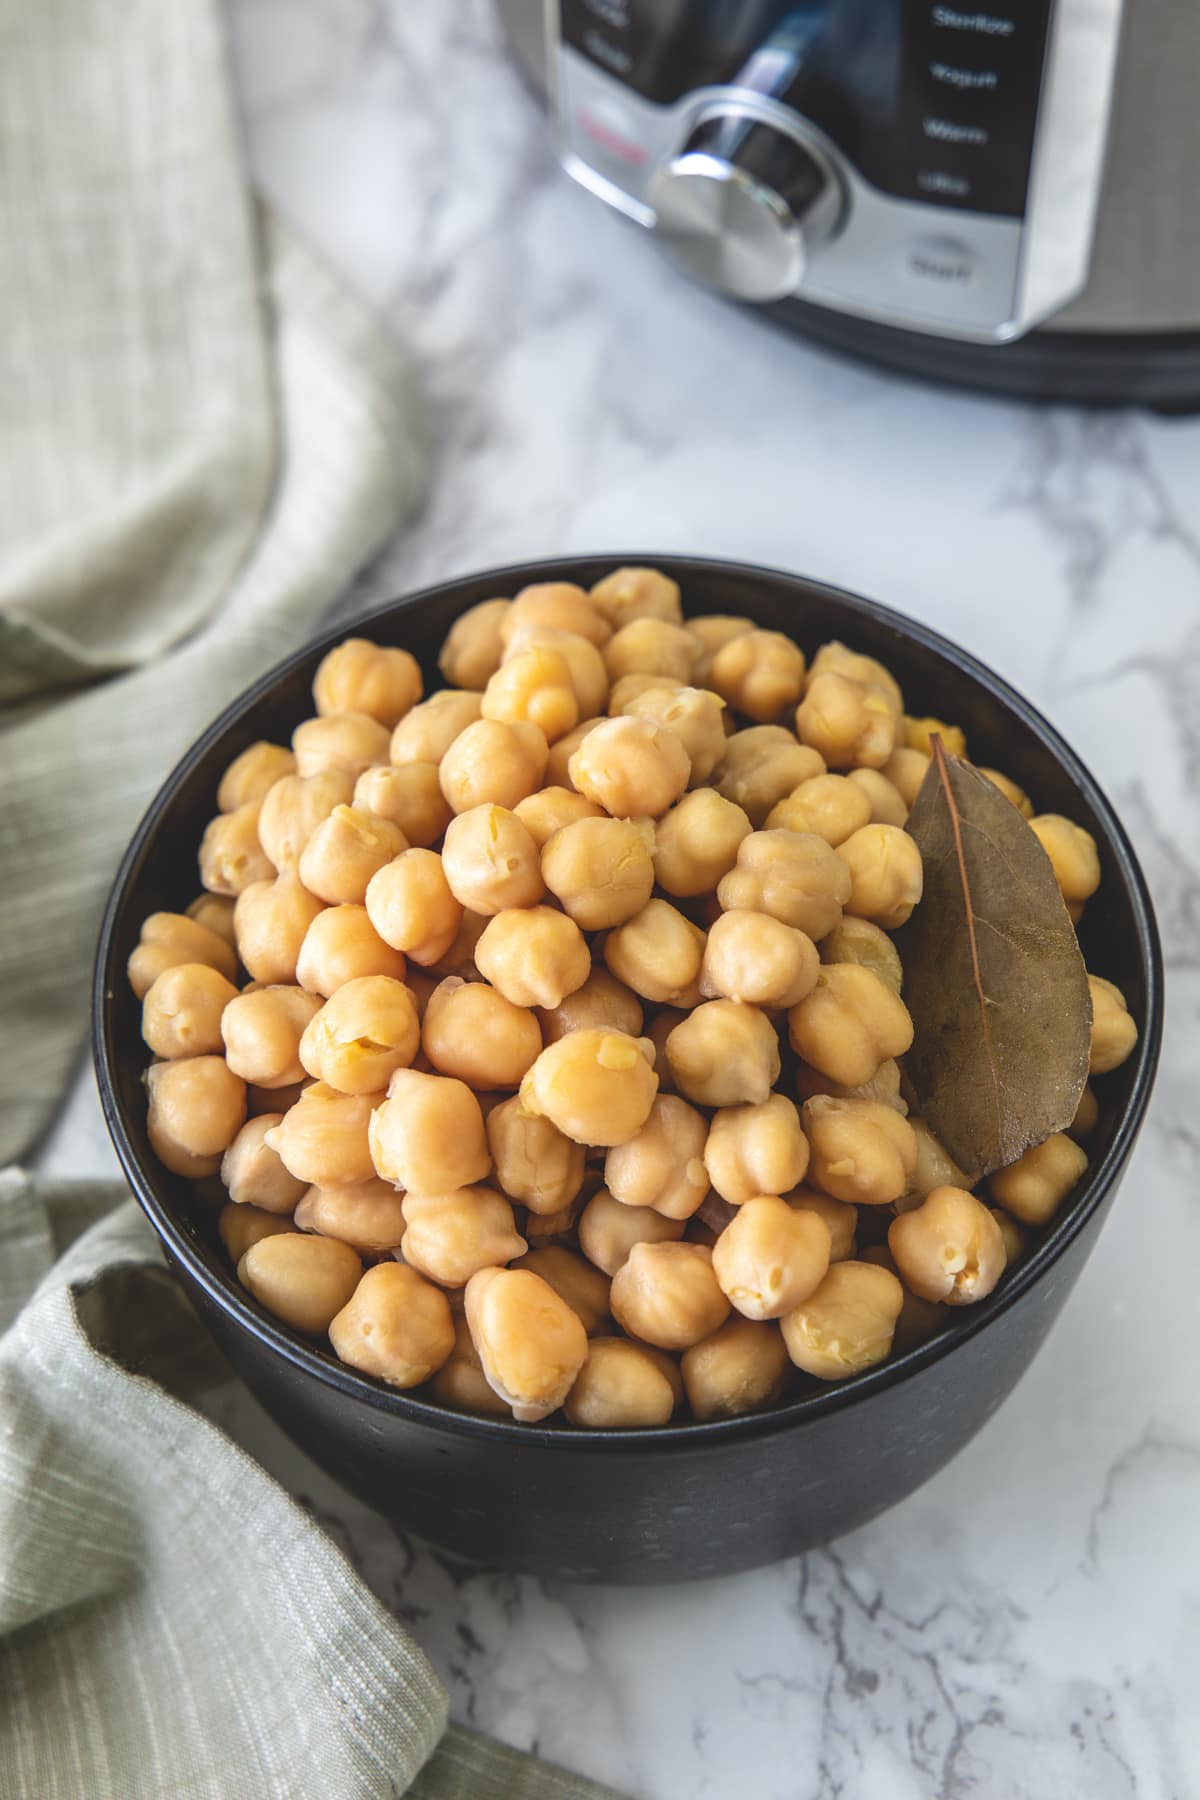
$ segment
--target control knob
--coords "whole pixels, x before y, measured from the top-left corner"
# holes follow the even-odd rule
[[[740,299],[764,302],[790,295],[800,283],[810,247],[835,231],[844,203],[837,175],[822,149],[757,118],[731,109],[709,115],[695,128],[683,146],[658,172],[650,189],[657,231],[676,260],[693,276]]]

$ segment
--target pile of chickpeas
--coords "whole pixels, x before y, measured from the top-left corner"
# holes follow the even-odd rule
[[[314,680],[315,711],[285,745],[255,742],[225,770],[198,857],[203,891],[185,913],[148,917],[128,972],[143,1009],[149,1141],[168,1170],[222,1187],[219,1233],[242,1284],[264,1309],[365,1373],[471,1413],[536,1422],[560,1411],[574,1427],[645,1427],[734,1416],[784,1399],[803,1375],[836,1382],[917,1343],[992,1290],[1081,1179],[1099,1106],[1089,1085],[1069,1133],[1055,1133],[977,1192],[918,1116],[900,1064],[913,1036],[893,932],[922,899],[922,858],[904,823],[928,766],[932,731],[964,755],[958,728],[906,714],[898,683],[880,662],[833,641],[807,659],[791,638],[736,615],[684,618],[678,584],[653,568],[619,568],[590,589],[555,581],[476,605],[455,622],[439,657],[446,686],[425,699],[420,668],[408,652],[352,637],[325,655]],[[1085,829],[1034,807],[1003,772],[984,770],[1038,834],[1075,920],[1101,880],[1096,845]],[[1138,1031],[1116,986],[1093,976],[1092,1073],[1103,1076],[1130,1055]]]

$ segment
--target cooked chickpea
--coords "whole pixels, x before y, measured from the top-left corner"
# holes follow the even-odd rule
[[[316,914],[305,933],[296,962],[295,978],[306,990],[328,998],[343,984],[358,977],[372,975],[386,976],[403,981],[407,972],[404,955],[384,942],[372,925],[364,905],[345,905],[324,909]]]
[[[865,790],[848,777],[829,773],[815,776],[802,783],[772,808],[766,819],[766,828],[815,833],[831,846],[836,847],[861,826],[869,822],[872,816],[871,800]]]
[[[521,1422],[538,1422],[562,1405],[587,1357],[588,1339],[580,1319],[550,1285],[532,1271],[491,1268],[478,1271],[465,1286],[466,1320],[487,1381],[512,1409],[513,1417]]]
[[[726,799],[711,788],[695,788],[657,820],[653,857],[654,876],[666,891],[680,898],[709,893],[735,864],[739,846],[752,830],[749,818],[740,806]]]
[[[1026,819],[1032,820],[1034,813],[1034,807],[1028,795],[1012,778],[1001,772],[990,768],[979,768],[978,772],[988,780],[1015,805]],[[917,754],[907,752],[903,754]]]
[[[797,1003],[813,989],[821,963],[811,938],[767,913],[735,909],[722,913],[713,923],[705,943],[699,986],[704,997],[724,997],[770,1008],[787,1008]]]
[[[299,878],[309,892],[328,904],[362,903],[370,877],[410,846],[398,826],[365,810],[341,804],[317,826],[305,847],[298,866]]]
[[[862,1372],[887,1358],[904,1301],[904,1288],[892,1271],[868,1263],[850,1260],[833,1263],[815,1293],[780,1320],[784,1341],[793,1364],[821,1380],[836,1380]]]
[[[688,1017],[687,1013],[675,1008],[661,1008],[646,1024],[644,1034],[653,1047],[656,1073],[659,1077],[659,1092],[665,1093],[677,1091],[673,1073],[666,1052],[666,1042],[672,1031]]]
[[[228,765],[220,781],[217,796],[218,810],[223,813],[233,812],[248,804],[260,804],[276,781],[296,771],[296,761],[292,751],[283,746],[260,740],[250,745]]]
[[[636,1429],[643,1426],[665,1426],[675,1408],[675,1392],[661,1367],[641,1345],[634,1345],[625,1337],[594,1337],[588,1348],[587,1359],[562,1407],[572,1425],[593,1429]]]
[[[448,826],[442,848],[443,869],[451,891],[461,903],[487,918],[510,907],[533,907],[544,892],[538,848],[527,829],[513,812],[490,802],[459,814]]]
[[[1074,919],[1078,918],[1083,905],[1099,888],[1101,873],[1095,838],[1082,827],[1059,815],[1043,814],[1029,819],[1030,828],[1038,838],[1050,861],[1061,893]]]
[[[911,810],[929,769],[931,758],[923,751],[899,746],[883,766],[880,772],[898,792],[904,805]]]
[[[401,981],[386,976],[370,975],[350,980],[338,987],[307,1023],[299,1044],[299,1060],[311,1076],[347,1094],[376,1094],[385,1089],[395,1069],[410,1066],[422,1038],[413,995]]]
[[[460,733],[441,760],[439,776],[444,797],[456,813],[464,813],[486,803],[510,809],[540,786],[547,765],[548,749],[546,738],[537,726],[525,720],[507,721],[483,717]]]
[[[814,1211],[798,1210],[773,1193],[749,1197],[719,1234],[712,1252],[713,1270],[724,1293],[742,1316],[755,1321],[776,1320],[812,1296],[827,1273],[831,1259],[831,1236],[828,1226]]]
[[[897,788],[880,770],[860,768],[851,770],[846,779],[867,797],[870,808],[870,823],[895,828],[904,828],[907,819],[909,808]]]
[[[431,1379],[431,1395],[440,1403],[456,1409],[484,1416],[511,1419],[511,1409],[489,1384],[485,1376],[464,1315],[455,1318],[455,1346],[451,1355]]]
[[[512,604],[507,598],[494,598],[477,603],[456,619],[443,643],[439,656],[439,670],[453,688],[481,690],[500,664],[503,648],[502,629]]]
[[[1088,1159],[1083,1149],[1062,1133],[1055,1133],[1040,1144],[1029,1149],[1014,1163],[991,1174],[988,1183],[991,1198],[1020,1221],[1030,1225],[1043,1225],[1053,1218],[1070,1192],[1087,1170]]]
[[[1013,1217],[998,1207],[988,1209],[1000,1232],[1004,1247],[1006,1260],[1006,1268],[1014,1266],[1026,1253],[1029,1243],[1029,1235],[1027,1229]]]
[[[476,965],[480,974],[514,1005],[552,1010],[559,1007],[586,984],[592,972],[591,956],[585,938],[571,918],[549,906],[509,908],[489,920],[476,945]]]
[[[627,1206],[602,1187],[589,1199],[578,1217],[577,1228],[579,1247],[590,1262],[611,1277],[622,1267],[635,1244],[677,1241],[683,1238],[686,1221],[667,1217],[653,1208],[641,1206]]]
[[[895,1059],[889,1058],[882,1063],[870,1081],[852,1086],[838,1083],[801,1062],[796,1068],[796,1093],[802,1101],[821,1094],[846,1099],[863,1099],[885,1103],[903,1115],[907,1115],[907,1104],[901,1092],[901,1070]]]
[[[403,1390],[422,1384],[450,1358],[455,1346],[455,1325],[446,1295],[412,1269],[392,1260],[366,1270],[348,1301],[329,1323],[328,1334],[335,1353],[344,1362]]]
[[[370,1180],[377,1174],[370,1153],[368,1128],[378,1096],[347,1095],[319,1081],[308,1085],[265,1140],[276,1150],[288,1171],[307,1184],[322,1187]]]
[[[352,637],[335,646],[322,660],[314,677],[313,694],[318,716],[354,714],[368,716],[389,731],[422,699],[423,679],[416,659],[405,649],[381,646],[362,638]]]
[[[313,1336],[326,1332],[335,1316],[347,1305],[363,1273],[360,1259],[350,1247],[333,1239],[293,1233],[266,1236],[250,1246],[240,1259],[237,1271],[239,1281],[264,1308],[295,1329]]]
[[[290,1215],[273,1214],[251,1204],[230,1201],[223,1206],[218,1215],[218,1233],[228,1256],[235,1267],[250,1246],[265,1237],[285,1233],[293,1233],[294,1227]]]
[[[624,1331],[664,1350],[685,1350],[718,1329],[728,1316],[731,1307],[714,1274],[711,1250],[695,1243],[643,1241],[634,1245],[613,1278],[609,1301],[613,1316]]]
[[[850,963],[835,963],[821,966],[815,987],[807,997],[788,1011],[789,1040],[796,1053],[821,1073],[846,1086],[857,1086],[872,1079],[883,1061],[903,1054],[912,1046],[913,1024],[902,999],[866,966]]]
[[[461,734],[481,718],[482,692],[447,689],[435,693],[412,709],[398,724],[391,735],[388,759],[393,766],[402,767],[414,763],[431,763],[438,765]]]
[[[219,895],[236,896],[252,883],[268,879],[273,873],[272,864],[262,846],[258,831],[261,803],[253,800],[228,813],[217,813],[204,831],[199,853],[199,871],[202,884],[208,891]]]
[[[554,1006],[537,1008],[545,1045],[554,1043],[571,1031],[588,1027],[611,1028],[637,1038],[642,1034],[643,1009],[638,997],[601,966],[593,966],[585,982]]]
[[[448,1287],[462,1287],[478,1270],[504,1265],[527,1250],[526,1240],[517,1232],[511,1202],[489,1186],[468,1185],[443,1193],[406,1193],[403,1200],[405,1229],[400,1248],[405,1261],[430,1279]]]
[[[643,1128],[624,1144],[609,1149],[604,1162],[604,1180],[610,1194],[625,1206],[652,1208],[669,1218],[685,1220],[695,1213],[709,1192],[709,1178],[703,1159],[708,1124],[703,1115],[677,1097],[658,1094]]]
[[[1088,1083],[1082,1091],[1075,1115],[1069,1128],[1069,1134],[1077,1140],[1088,1137],[1094,1130],[1099,1121],[1099,1105],[1093,1088]]]
[[[235,940],[240,958],[253,980],[267,984],[294,983],[301,949],[312,922],[325,910],[323,901],[307,889],[296,870],[286,869],[272,878],[249,885],[237,898],[234,913]]]
[[[938,734],[947,753],[964,758],[967,753],[965,736],[961,729],[934,717],[917,718],[905,714],[900,721],[900,742],[904,747],[917,750],[927,755],[932,755],[932,737]]]
[[[449,887],[441,856],[431,849],[411,849],[403,852],[373,876],[366,889],[365,904],[370,924],[384,942],[424,967],[437,962],[454,942],[462,922],[464,908]]]
[[[353,781],[368,767],[389,761],[390,732],[376,720],[363,712],[348,711],[328,714],[303,721],[292,734],[292,746],[299,776],[305,778],[324,773],[344,773]]]
[[[565,661],[577,705],[577,720],[596,716],[605,709],[609,693],[609,679],[603,655],[589,639],[579,634],[537,625],[527,625],[516,631],[505,649],[503,662],[530,649],[547,648],[559,654]]]
[[[531,1210],[526,1211],[523,1223],[523,1232],[532,1247],[543,1247],[570,1239],[588,1195],[590,1183],[594,1177],[585,1177],[584,1187],[576,1198],[555,1213],[539,1214]]]
[[[866,918],[886,929],[895,930],[909,918],[923,891],[923,868],[920,850],[912,837],[904,830],[890,825],[870,824],[859,829],[840,845],[837,852],[851,873],[851,890],[844,907],[853,916]]]
[[[783,1094],[772,1093],[761,1103],[722,1108],[713,1115],[703,1155],[708,1181],[725,1202],[739,1207],[757,1195],[782,1195],[799,1185],[808,1169],[809,1149],[796,1106]]]
[[[833,1198],[855,1205],[886,1205],[904,1195],[917,1161],[916,1139],[906,1118],[886,1103],[863,1099],[845,1099],[818,1094],[805,1102],[801,1118],[811,1149],[811,1179]]]
[[[527,647],[506,660],[490,679],[484,693],[481,710],[483,718],[508,722],[527,721],[538,727],[548,742],[552,743],[573,729],[579,720],[579,707],[569,665],[561,652],[549,645]]]
[[[693,678],[700,685],[706,684],[713,659],[724,646],[736,638],[753,632],[756,628],[753,621],[741,615],[693,615],[685,623],[699,645],[699,654]]]
[[[297,869],[304,848],[319,824],[332,813],[336,806],[351,803],[354,784],[349,774],[341,771],[329,771],[308,777],[287,776],[275,783],[263,800],[258,825],[262,847],[273,868],[279,872]]]
[[[919,1207],[894,1219],[888,1231],[888,1245],[902,1279],[917,1297],[950,1305],[968,1305],[982,1299],[994,1289],[1006,1266],[1006,1251],[1000,1228],[986,1206],[965,1189],[955,1186],[940,1186],[932,1190]]]
[[[516,633],[532,625],[545,626],[583,636],[598,647],[603,647],[611,634],[611,627],[601,609],[585,591],[575,584],[566,582],[547,582],[529,585],[518,593],[501,627],[502,641],[507,645]]]
[[[670,1034],[666,1042],[666,1052],[677,1088],[686,1098],[700,1105],[719,1107],[765,1102],[779,1076],[781,1064],[778,1039],[769,1019],[757,1007],[723,999],[706,1002],[696,1007]]]
[[[540,852],[554,833],[567,825],[583,819],[604,817],[602,809],[575,791],[566,787],[552,786],[543,789],[520,802],[513,810],[529,832]]]
[[[1101,977],[1089,975],[1088,980],[1092,1010],[1092,1028],[1089,1073],[1095,1075],[1111,1072],[1125,1062],[1137,1043],[1138,1031],[1136,1023],[1130,1015],[1124,996],[1115,984]]]
[[[217,1173],[223,1155],[244,1121],[246,1109],[245,1085],[220,1056],[205,1055],[152,1064],[145,1075],[149,1101],[147,1127],[151,1145],[159,1160],[173,1173],[198,1179]]]
[[[767,1406],[778,1400],[786,1388],[789,1360],[781,1333],[774,1324],[757,1323],[735,1316],[707,1339],[686,1351],[682,1358],[683,1377],[692,1413],[698,1421],[735,1417]]]
[[[631,712],[633,703],[645,694],[657,690],[664,690],[665,678],[657,673],[635,672],[622,676],[613,683],[609,692],[606,710],[608,716],[612,717]],[[668,682],[664,691],[674,692],[678,689]]]
[[[235,1203],[252,1205],[269,1214],[291,1215],[305,1193],[305,1184],[290,1174],[274,1150],[265,1144],[265,1134],[281,1122],[283,1113],[262,1113],[247,1119],[224,1152],[219,1173],[222,1183]]]
[[[684,626],[657,618],[643,617],[624,624],[616,631],[604,648],[603,655],[610,683],[615,683],[627,676],[637,674],[652,674],[662,678],[664,682],[682,684],[688,682],[697,656],[696,641]]]
[[[495,1168],[495,1178],[502,1191],[540,1217],[561,1212],[575,1200],[583,1184],[585,1169],[585,1148],[564,1135],[548,1118],[528,1112],[519,1098],[513,1096],[491,1110],[486,1121],[487,1141]]]
[[[232,948],[237,948],[233,920],[236,901],[235,897],[216,895],[203,891],[188,905],[185,918],[210,930]]]
[[[401,1197],[390,1183],[374,1178],[365,1181],[324,1186],[309,1186],[304,1190],[295,1210],[295,1224],[298,1229],[336,1238],[364,1254],[377,1255],[391,1251],[400,1245],[405,1226]]]
[[[892,940],[880,926],[868,920],[847,915],[820,941],[819,952],[821,961],[826,964],[851,963],[866,967],[898,995],[902,990],[903,973],[899,954]]]
[[[707,683],[732,708],[761,724],[775,721],[799,700],[804,684],[806,661],[798,646],[783,633],[756,629],[733,637],[713,655],[707,673]]]
[[[816,750],[830,768],[844,769],[856,767],[882,768],[891,757],[896,745],[898,718],[885,691],[832,671],[821,671],[810,680],[804,699],[795,713],[795,729],[800,742]]]
[[[636,993],[650,1001],[687,1007],[699,1001],[697,983],[705,946],[705,934],[667,901],[652,898],[633,918],[609,932],[604,943],[604,959],[611,973]]]
[[[623,716],[605,720],[589,733],[570,758],[569,773],[573,786],[616,818],[658,817],[683,793],[691,773],[687,754],[679,737],[646,719]]]
[[[772,808],[806,782],[825,773],[825,764],[818,752],[798,743],[792,733],[783,726],[763,725],[740,730],[727,739],[724,754],[714,773],[714,785],[721,796],[739,806],[757,829],[762,826]]]
[[[300,1040],[309,1021],[321,1007],[320,999],[293,985],[281,984],[258,988],[230,999],[222,1014],[221,1029],[227,1060],[232,1071],[244,1080],[262,1088],[284,1087],[303,1079],[305,1071],[300,1059]]]
[[[583,931],[600,930],[620,925],[642,910],[650,898],[654,882],[654,827],[648,820],[589,818],[565,825],[548,840],[541,853],[541,877],[567,913]]]
[[[220,1020],[225,1007],[239,992],[219,971],[204,963],[178,963],[162,972],[147,991],[142,1006],[142,1036],[154,1055],[166,1059],[218,1053],[223,1049]]]
[[[541,1031],[533,1011],[513,1003],[484,982],[466,982],[455,976],[442,981],[429,999],[421,1029],[421,1045],[432,1067],[442,1074],[453,1076],[480,1090],[516,1088],[542,1049]]]
[[[573,730],[558,740],[549,750],[545,773],[547,783],[568,788],[572,793],[577,791],[570,775],[570,761],[575,752],[590,733],[604,722],[603,715],[582,720]]]
[[[476,1095],[461,1080],[410,1069],[399,1069],[391,1078],[386,1099],[371,1117],[369,1135],[373,1172],[409,1192],[442,1194],[486,1180],[491,1166],[482,1112]]]
[[[922,1119],[910,1118],[909,1123],[916,1142],[916,1161],[908,1179],[904,1194],[896,1203],[899,1211],[913,1210],[937,1187],[971,1188],[970,1179]]]
[[[353,806],[397,827],[408,845],[427,848],[440,837],[453,815],[441,791],[438,768],[435,763],[418,761],[396,766],[377,766],[364,771],[354,786]]]
[[[247,1116],[256,1117],[269,1113],[283,1116],[296,1102],[312,1081],[307,1076],[299,1082],[274,1089],[247,1084],[246,1090]]]
[[[831,640],[819,648],[810,667],[807,685],[811,685],[816,676],[832,672],[882,692],[896,716],[903,713],[903,697],[899,685],[885,665],[869,655],[853,651],[838,640]]]
[[[657,1088],[657,1078],[650,1064],[651,1047],[647,1041],[634,1039],[622,1033],[593,1028],[574,1031],[543,1050],[521,1083],[521,1097],[527,1109],[547,1116],[568,1138],[599,1148],[624,1143],[640,1129],[648,1117]]]
[[[636,619],[649,618],[661,619],[678,624],[683,621],[679,585],[670,577],[654,568],[630,566],[615,570],[593,586],[589,596],[592,606],[615,630]]]
[[[717,899],[722,909],[763,912],[819,941],[841,921],[843,901],[849,897],[850,872],[838,853],[815,834],[773,830],[753,832],[739,844],[736,865],[718,882]]]
[[[706,782],[724,755],[727,741],[723,723],[724,703],[713,693],[690,686],[657,686],[648,689],[626,701],[619,710],[631,716],[645,719],[675,734],[680,740],[689,758],[690,767],[689,786],[695,788]]]
[[[532,1271],[546,1282],[571,1308],[581,1320],[589,1338],[594,1338],[609,1325],[609,1281],[603,1272],[572,1251],[558,1245],[547,1245],[529,1251],[510,1267]]]
[[[475,952],[480,938],[489,921],[485,915],[465,909],[454,940],[429,972],[439,980],[452,975],[475,980],[479,973],[475,961]]]
[[[802,1186],[782,1197],[793,1210],[814,1213],[823,1221],[830,1235],[831,1244],[830,1259],[831,1263],[853,1258],[857,1251],[858,1208],[854,1205],[838,1201],[810,1187]]]
[[[568,1420],[575,1426],[594,1429],[620,1429],[661,1426],[668,1423],[676,1405],[674,1391],[663,1369],[643,1347],[621,1338],[594,1338],[589,1345],[587,1358],[563,1406]]]

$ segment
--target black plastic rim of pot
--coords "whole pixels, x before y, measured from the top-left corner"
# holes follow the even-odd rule
[[[547,558],[466,574],[382,605],[307,642],[232,702],[178,762],[143,815],[117,872],[99,932],[92,997],[95,1066],[103,1112],[122,1167],[142,1208],[167,1250],[218,1308],[261,1344],[310,1377],[363,1402],[442,1432],[503,1444],[517,1441],[567,1451],[641,1448],[648,1452],[794,1430],[813,1419],[910,1379],[1020,1302],[1085,1227],[1122,1171],[1144,1118],[1157,1068],[1162,1030],[1163,967],[1159,937],[1147,885],[1126,833],[1094,778],[1052,725],[1001,677],[942,635],[879,603],[784,570],[734,561],[635,551]],[[728,1419],[645,1428],[569,1429],[486,1420],[410,1396],[321,1353],[275,1321],[240,1288],[233,1273],[183,1231],[136,1151],[114,1079],[113,1017],[124,968],[113,968],[116,928],[152,843],[169,814],[176,790],[195,763],[281,680],[353,633],[369,632],[373,623],[485,582],[489,593],[510,593],[536,581],[574,579],[593,581],[617,566],[653,566],[682,580],[704,573],[785,584],[910,639],[983,687],[990,697],[1017,717],[1065,771],[1103,825],[1108,850],[1130,897],[1147,999],[1128,1102],[1103,1159],[1090,1171],[1079,1196],[1050,1226],[1038,1247],[997,1290],[956,1319],[953,1329],[863,1373],[773,1408]]]

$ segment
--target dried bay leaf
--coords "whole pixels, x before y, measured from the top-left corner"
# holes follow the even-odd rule
[[[968,762],[947,753],[935,738],[933,758],[906,825],[921,850],[924,866],[924,897],[896,938],[904,970],[903,995],[914,1022],[914,1044],[904,1063],[925,1120],[958,1163],[976,1179],[1017,1159],[1026,1149],[1071,1124],[1087,1076],[1092,1012],[1085,966],[1048,857],[1017,808]]]

